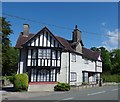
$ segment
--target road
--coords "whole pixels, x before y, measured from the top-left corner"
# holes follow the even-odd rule
[[[23,97],[21,93],[21,97],[18,97],[20,98],[17,97],[20,96],[18,94],[16,98],[15,96],[11,97],[8,97],[8,99],[12,100],[16,100],[17,98],[19,99],[20,101],[20,99],[23,100],[23,99],[26,100],[56,100],[60,101],[73,100],[118,100],[118,91],[119,93],[118,89],[119,90],[118,86],[105,86],[101,87],[95,87],[91,88],[77,89],[76,87],[76,89],[65,92],[60,92],[42,93],[44,94],[40,93],[41,94],[37,93],[34,93],[30,95],[29,94],[25,95],[25,93],[24,93]]]

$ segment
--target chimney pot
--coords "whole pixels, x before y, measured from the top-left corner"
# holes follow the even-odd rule
[[[79,27],[76,25],[75,28],[76,29]]]

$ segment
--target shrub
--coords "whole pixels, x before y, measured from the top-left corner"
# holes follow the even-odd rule
[[[119,83],[120,81],[120,75],[102,75],[103,81],[104,82],[115,82]]]
[[[13,84],[14,84],[15,76],[7,76],[6,79],[7,79]]]
[[[58,83],[54,88],[55,91],[69,91],[70,89],[70,85],[66,83],[62,83],[58,82]]]
[[[16,91],[20,91],[24,90],[27,91],[28,85],[28,75],[26,74],[16,74],[15,76],[14,87]]]
[[[82,82],[82,85],[88,85],[88,83],[86,82]]]

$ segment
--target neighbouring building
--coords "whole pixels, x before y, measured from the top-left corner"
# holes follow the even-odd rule
[[[84,47],[82,39],[82,33],[76,26],[72,34],[72,40],[68,40],[64,38],[57,36],[56,36],[46,27],[40,30],[37,34],[33,34],[29,33],[29,26],[28,24],[24,24],[24,28],[23,32],[21,32],[17,41],[16,46],[20,51],[20,56],[19,60],[18,71],[17,73],[26,73],[27,71],[29,78],[29,84],[28,91],[52,91],[57,82],[61,82],[68,83],[71,85],[80,86],[83,82],[88,83],[97,83],[97,78],[98,80],[100,79],[100,75],[102,72],[102,63],[99,51],[93,51]]]

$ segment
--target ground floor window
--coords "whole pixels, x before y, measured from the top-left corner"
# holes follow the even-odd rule
[[[56,69],[31,69],[30,78],[30,82],[55,82],[56,80],[56,71],[57,73]]]
[[[73,82],[77,81],[77,73],[75,72],[71,72],[70,75],[70,81]]]
[[[92,82],[96,83],[98,78],[98,75],[100,74],[93,72],[82,72],[82,74],[83,82],[90,83],[94,83]]]
[[[83,81],[84,82],[88,83],[89,79],[88,81],[88,73],[86,72],[84,72],[82,73]]]

